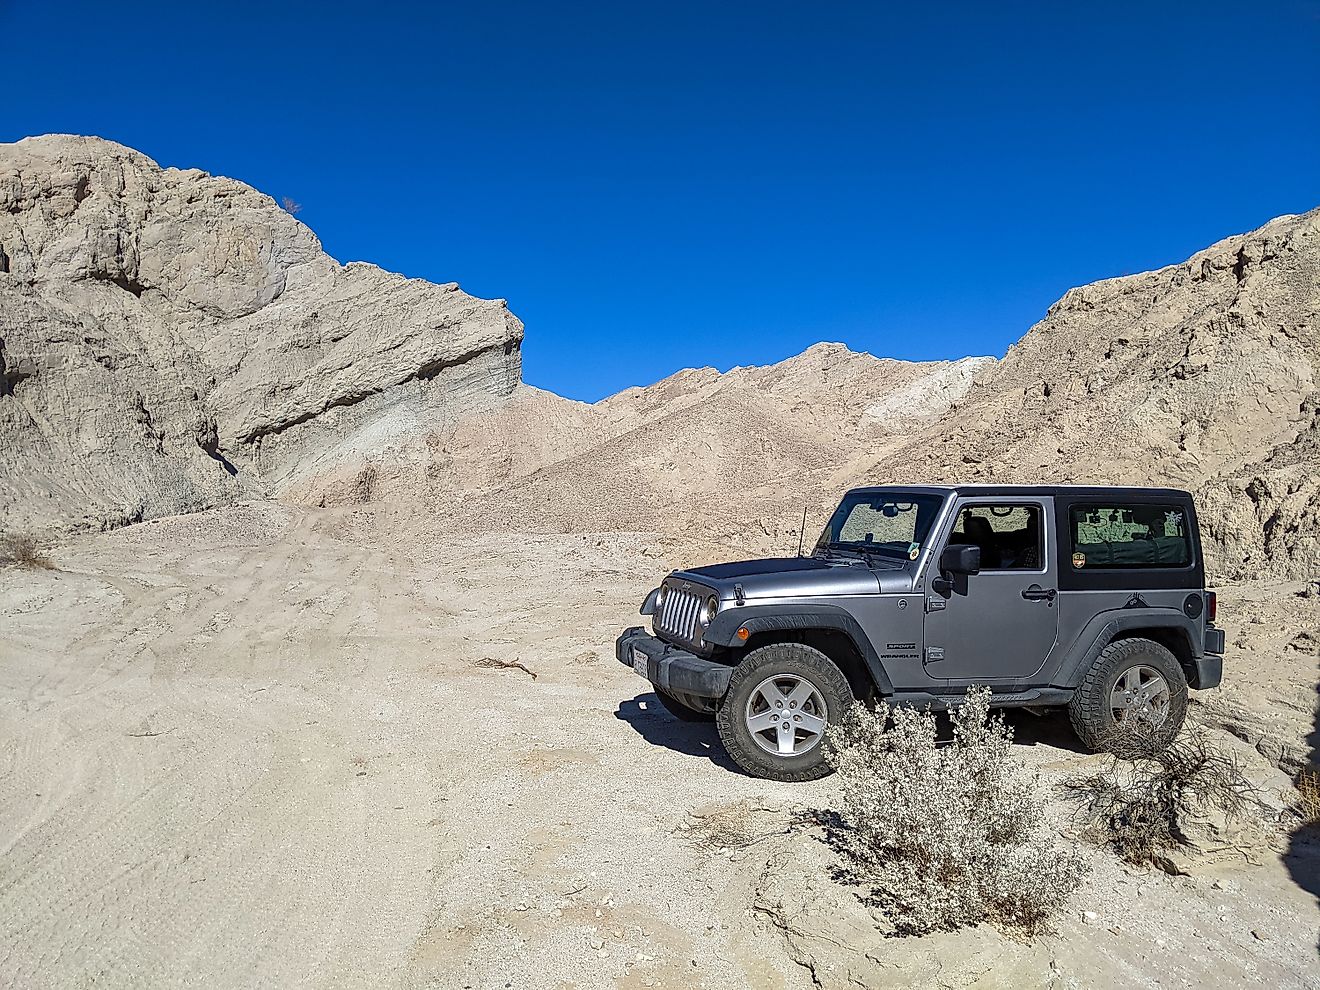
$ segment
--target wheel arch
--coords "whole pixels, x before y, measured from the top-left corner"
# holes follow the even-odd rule
[[[857,698],[893,693],[893,685],[871,641],[854,617],[842,607],[830,605],[739,606],[719,613],[704,637],[708,641],[745,652],[777,642],[795,642],[812,647],[831,659],[846,676]],[[737,632],[745,628],[748,633],[746,640],[740,639]]]
[[[1102,613],[1086,625],[1061,664],[1056,682],[1058,686],[1076,688],[1104,649],[1117,640],[1148,639],[1163,646],[1173,654],[1191,682],[1195,671],[1196,649],[1196,628],[1188,617],[1176,609],[1126,609],[1116,613]]]

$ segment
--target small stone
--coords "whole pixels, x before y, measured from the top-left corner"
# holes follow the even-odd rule
[[[1252,929],[1251,934],[1255,939],[1262,942],[1266,942],[1269,940],[1267,935],[1256,929]]]
[[[604,944],[604,939],[594,939],[591,943],[591,948],[595,950],[599,950],[603,948]]]
[[[1086,924],[1092,924],[1096,922],[1098,918],[1098,914],[1096,912],[1087,910],[1082,912],[1082,918]]]
[[[602,948],[597,953],[598,957],[603,959],[609,957],[609,950]]]

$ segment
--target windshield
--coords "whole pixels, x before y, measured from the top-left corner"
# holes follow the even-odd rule
[[[891,490],[887,491],[861,491],[848,493],[833,514],[817,544],[817,549],[839,549],[881,554],[888,557],[915,560],[924,546],[944,500],[942,496]]]

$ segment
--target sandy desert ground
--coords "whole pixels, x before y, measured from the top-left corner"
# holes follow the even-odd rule
[[[677,723],[612,655],[612,640],[646,589],[690,550],[643,533],[448,536],[386,506],[308,511],[254,503],[75,538],[51,552],[55,570],[0,570],[0,984],[15,987],[344,987],[1279,986],[1320,986],[1320,842],[1309,832],[1278,830],[1253,847],[1226,846],[1200,858],[1188,877],[1126,868],[1102,851],[1057,933],[1023,945],[986,928],[913,940],[882,939],[852,893],[830,878],[831,855],[809,813],[835,799],[833,784],[779,785],[742,776],[726,763],[711,727]],[[1231,644],[1225,688],[1197,710],[1255,743],[1221,732],[1268,794],[1287,780],[1261,753],[1305,751],[1318,678],[1315,650],[1270,640],[1281,628],[1320,627],[1320,598],[1301,584],[1243,590],[1260,602],[1257,625],[1224,608]],[[1080,755],[1060,719],[1018,716],[1019,752],[1041,771],[1044,790],[1098,758]],[[1242,656],[1278,650],[1281,662],[1247,664]],[[479,665],[485,659],[525,664],[523,669]]]

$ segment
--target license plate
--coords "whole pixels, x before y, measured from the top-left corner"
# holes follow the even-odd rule
[[[636,673],[643,677],[647,677],[647,655],[637,648],[633,648],[632,653],[632,666]]]

